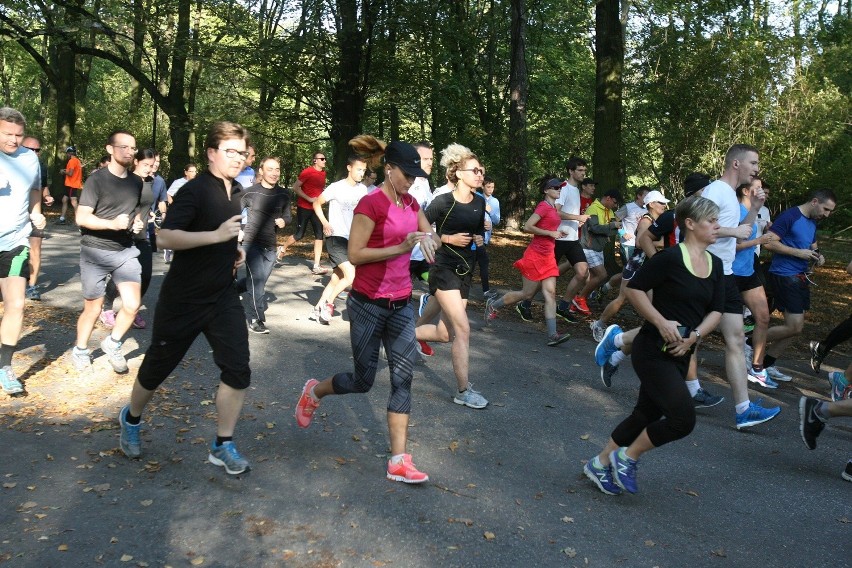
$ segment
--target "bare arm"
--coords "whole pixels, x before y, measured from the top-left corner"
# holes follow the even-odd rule
[[[320,221],[323,227],[323,233],[327,236],[333,236],[333,229],[330,225],[323,211],[322,207],[327,201],[321,194],[313,203],[313,209],[317,217]]]

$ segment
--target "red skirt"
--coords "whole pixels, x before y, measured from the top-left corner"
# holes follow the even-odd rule
[[[559,272],[558,267],[553,253],[545,254],[532,250],[528,248],[522,257],[512,265],[520,271],[523,277],[529,280],[538,282],[550,277],[559,277]]]

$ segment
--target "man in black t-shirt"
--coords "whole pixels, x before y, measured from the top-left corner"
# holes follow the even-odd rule
[[[110,334],[100,344],[114,370],[125,374],[128,370],[126,359],[120,351],[124,334],[129,330],[139,308],[141,300],[141,267],[138,260],[139,250],[134,246],[133,234],[140,234],[145,224],[136,216],[142,189],[142,179],[130,172],[137,148],[134,136],[127,131],[119,130],[110,134],[106,147],[111,159],[107,166],[93,173],[85,183],[76,212],[76,221],[82,233],[80,256],[80,273],[84,302],[84,308],[78,319],[76,343],[71,352],[72,362],[79,372],[88,372],[92,365],[88,342],[102,308],[108,277],[115,283],[123,303]]]
[[[269,332],[265,325],[265,313],[267,306],[265,295],[265,287],[275,262],[276,252],[276,227],[282,229],[291,218],[289,192],[277,184],[280,178],[280,163],[276,158],[268,157],[261,162],[259,170],[260,182],[248,188],[242,193],[241,206],[243,213],[243,221],[241,243],[246,256],[246,276],[238,280],[237,287],[240,292],[247,292],[248,300],[246,315],[249,330],[254,333],[265,334]]]
[[[229,122],[217,122],[212,125],[205,142],[208,170],[183,186],[175,197],[159,233],[162,246],[175,251],[173,263],[163,282],[155,313],[151,344],[146,352],[131,393],[130,403],[120,410],[119,419],[121,429],[120,448],[130,458],[141,456],[141,415],[156,390],[178,365],[199,334],[204,334],[212,348],[213,359],[221,371],[216,400],[218,416],[216,437],[211,445],[208,460],[215,465],[224,467],[229,474],[236,475],[249,470],[249,462],[239,454],[232,438],[250,380],[248,333],[235,282],[236,269],[244,263],[245,254],[237,245],[240,223],[240,185],[233,181],[242,169],[247,155],[248,131],[240,125]]]

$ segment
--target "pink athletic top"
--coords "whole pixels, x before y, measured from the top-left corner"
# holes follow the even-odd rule
[[[561,220],[554,207],[546,201],[541,201],[533,212],[541,217],[536,225],[538,228],[550,231],[554,231],[559,227]],[[554,254],[555,240],[552,236],[534,235],[527,249],[544,254]]]
[[[375,191],[363,197],[354,210],[354,215],[363,214],[376,223],[367,243],[367,248],[384,248],[400,244],[410,232],[418,231],[418,212],[420,208],[416,200],[410,196],[402,196],[406,206],[401,209],[391,202],[382,191]],[[352,289],[373,299],[384,298],[391,300],[405,299],[411,295],[412,285],[409,270],[410,254],[407,253],[381,261],[357,266]]]

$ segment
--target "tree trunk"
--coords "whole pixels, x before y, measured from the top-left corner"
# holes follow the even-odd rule
[[[334,166],[330,170],[340,177],[345,173],[348,154],[348,141],[360,133],[364,104],[361,79],[362,59],[365,38],[358,21],[358,2],[354,0],[337,0],[337,4],[339,27],[337,31],[337,38],[340,57],[338,68],[338,76],[332,88],[330,135],[334,150]]]
[[[624,53],[624,40],[619,0],[600,0],[596,7],[596,36],[595,43],[596,73],[593,156],[592,164],[596,180],[599,184],[600,194],[609,189],[624,189],[625,181],[624,163],[622,155],[622,109]]]
[[[509,187],[506,202],[507,218],[511,217],[516,222],[524,215],[527,199],[528,168],[527,159],[527,113],[526,108],[529,84],[525,55],[526,23],[525,0],[511,0],[511,57],[510,84],[509,151],[507,173]]]

